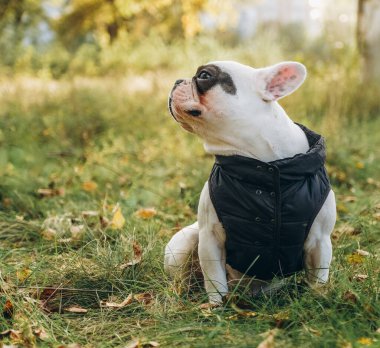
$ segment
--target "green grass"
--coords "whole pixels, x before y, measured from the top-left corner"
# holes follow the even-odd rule
[[[313,290],[303,285],[303,274],[296,275],[278,294],[252,299],[242,296],[254,316],[243,315],[234,304],[211,311],[201,311],[198,307],[206,298],[201,284],[178,288],[163,272],[163,248],[174,232],[195,220],[199,193],[213,163],[213,158],[205,153],[199,140],[179,128],[166,111],[166,96],[173,80],[182,74],[175,72],[158,73],[149,80],[155,90],[135,91],[133,80],[113,79],[75,80],[57,82],[27,79],[2,82],[0,121],[0,272],[0,303],[3,313],[0,317],[0,331],[11,329],[20,331],[19,339],[4,335],[3,342],[28,346],[57,347],[61,344],[77,343],[90,347],[124,347],[131,339],[139,339],[142,345],[155,340],[162,346],[201,347],[256,347],[264,338],[263,333],[278,327],[274,340],[277,347],[352,347],[363,347],[367,337],[372,347],[380,347],[380,335],[375,331],[380,327],[379,272],[380,155],[380,122],[378,102],[370,93],[364,93],[354,74],[346,76],[335,66],[338,77],[312,69],[308,82],[299,92],[283,101],[289,115],[326,136],[328,147],[328,168],[338,201],[338,222],[333,236],[334,254],[329,284],[322,290]],[[100,307],[100,301],[112,297],[119,303],[130,294],[150,293],[154,299],[149,305],[135,301],[118,311]],[[120,229],[113,229],[102,224],[98,217],[83,217],[82,211],[94,210],[110,220],[115,203],[119,203],[127,223]],[[137,241],[143,249],[142,262],[122,270],[120,265],[133,258],[133,241]],[[134,212],[143,207],[154,207],[158,213],[150,219],[140,219]],[[353,265],[347,258],[358,248],[372,253]],[[63,189],[65,194],[43,197],[37,193],[40,188]],[[80,238],[70,241],[70,225],[84,225]],[[61,310],[76,304],[88,310],[85,314],[69,313]],[[42,327],[50,337],[42,341],[33,331]],[[58,234],[49,241],[44,233],[47,227],[53,228]],[[87,182],[97,183],[96,189],[87,191],[82,187]],[[13,305],[13,313],[4,311],[8,299]],[[53,293],[41,290],[48,287],[63,289]],[[368,275],[363,281],[354,280],[357,274]]]

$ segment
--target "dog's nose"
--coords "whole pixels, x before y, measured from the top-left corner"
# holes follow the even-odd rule
[[[179,79],[175,81],[175,86],[176,86],[183,82],[185,80],[181,79]]]

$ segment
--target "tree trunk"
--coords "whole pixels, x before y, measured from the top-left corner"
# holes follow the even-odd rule
[[[357,25],[357,42],[359,51],[362,57],[362,67],[363,77],[365,81],[375,83],[380,85],[380,0],[358,0]]]

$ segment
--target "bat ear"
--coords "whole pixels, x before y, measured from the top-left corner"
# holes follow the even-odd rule
[[[258,91],[265,101],[274,101],[292,93],[304,82],[307,74],[305,66],[303,64],[296,62],[283,62],[272,66],[256,70],[256,78]]]

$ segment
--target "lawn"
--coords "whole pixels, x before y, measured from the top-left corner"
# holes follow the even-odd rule
[[[255,347],[264,340],[262,347],[380,347],[380,176],[380,112],[377,94],[372,95],[342,69],[335,65],[335,73],[312,71],[305,86],[282,103],[292,118],[325,135],[328,149],[328,171],[337,197],[338,221],[333,235],[334,255],[329,283],[322,289],[311,289],[304,285],[304,274],[298,274],[277,294],[251,299],[242,295],[244,307],[238,297],[224,307],[210,311],[198,309],[207,299],[201,285],[195,282],[187,286],[174,285],[163,271],[163,247],[177,230],[195,221],[199,194],[213,163],[212,156],[205,154],[200,140],[180,129],[166,110],[166,98],[172,82],[184,72],[145,74],[141,77],[48,80],[22,77],[0,81],[0,294],[0,338],[4,345],[51,347],[164,347]]]

